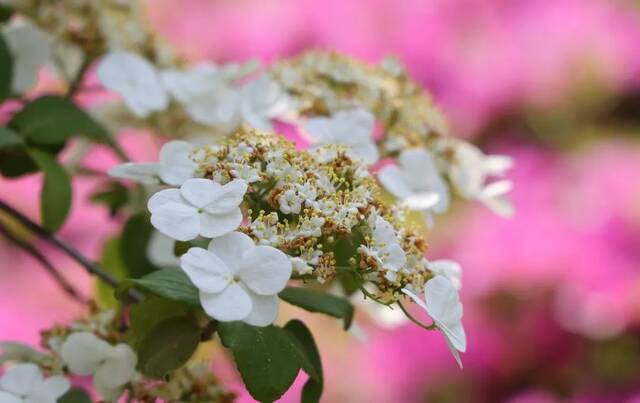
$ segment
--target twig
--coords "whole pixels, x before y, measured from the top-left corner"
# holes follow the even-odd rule
[[[409,319],[414,323],[420,327],[421,327],[427,330],[435,330],[436,328],[435,322],[430,325],[426,325],[412,316],[399,300],[397,303],[400,308],[407,317]]]
[[[88,299],[80,294],[73,286],[51,263],[41,252],[31,245],[18,237],[0,223],[0,233],[2,234],[11,242],[22,249],[40,263],[43,268],[50,274],[53,279],[63,290],[66,294],[74,300],[83,304],[88,302]]]
[[[81,265],[87,271],[91,274],[96,276],[113,288],[117,288],[119,281],[112,276],[96,264],[85,257],[74,248],[58,238],[30,219],[0,199],[0,209],[8,214],[17,220],[25,227],[41,238],[51,243]]]

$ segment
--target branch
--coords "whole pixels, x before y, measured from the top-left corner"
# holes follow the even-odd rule
[[[0,223],[0,234],[2,234],[11,242],[22,249],[40,263],[43,268],[50,274],[53,279],[63,290],[66,294],[74,300],[81,303],[87,303],[88,299],[81,295],[73,286],[51,263],[43,254],[34,247],[14,234],[9,231],[5,226]]]
[[[96,276],[113,288],[117,288],[118,284],[118,280],[105,271],[99,266],[85,257],[78,251],[74,248],[58,238],[30,219],[0,199],[0,209],[18,221],[26,228],[31,231],[39,237],[47,241],[62,251],[82,266],[87,271],[91,274]]]

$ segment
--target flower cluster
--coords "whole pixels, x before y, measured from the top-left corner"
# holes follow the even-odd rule
[[[161,152],[161,163],[128,164],[114,169],[115,174],[138,180],[144,172],[149,172],[162,182],[168,175],[174,187],[158,191],[149,199],[148,206],[153,226],[166,236],[182,242],[195,242],[200,238],[211,238],[207,250],[195,245],[180,257],[180,266],[199,290],[201,304],[206,313],[220,321],[240,320],[253,325],[264,326],[274,322],[278,311],[277,295],[290,279],[316,280],[320,283],[351,278],[364,295],[384,305],[398,303],[404,294],[424,291],[435,281],[426,301],[439,307],[426,310],[458,351],[465,350],[464,332],[460,323],[462,313],[457,294],[460,278],[459,270],[449,270],[447,265],[432,265],[425,257],[426,243],[417,230],[409,227],[404,219],[403,210],[383,203],[374,178],[360,159],[350,157],[347,146],[326,145],[304,152],[279,136],[246,129],[218,144],[191,148],[188,154],[179,147],[181,142],[168,142]],[[175,180],[174,170],[190,174],[181,176],[180,185]]]
[[[202,399],[200,401],[227,401],[234,396],[221,388],[213,374],[199,363],[190,363],[170,374],[168,382],[149,379],[136,370],[138,356],[125,340],[127,336],[118,329],[115,311],[102,311],[67,326],[58,326],[43,332],[43,345],[48,351],[40,352],[20,344],[1,343],[0,363],[10,363],[0,381],[0,401],[8,403],[20,402],[53,403],[70,391],[71,383],[68,376],[88,376],[92,378],[94,389],[104,402],[117,402],[125,393],[129,398],[144,401],[163,399],[170,401],[184,401],[181,399]]]

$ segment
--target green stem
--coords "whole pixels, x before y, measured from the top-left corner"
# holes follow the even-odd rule
[[[435,330],[436,328],[435,322],[430,325],[426,325],[420,321],[410,314],[400,301],[397,301],[397,303],[400,308],[407,317],[409,319],[414,323],[420,327],[421,327],[427,330]]]

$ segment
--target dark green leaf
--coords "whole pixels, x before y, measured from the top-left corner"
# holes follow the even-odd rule
[[[193,315],[186,315],[167,319],[157,324],[150,330],[142,341],[138,350],[138,368],[145,375],[152,378],[163,378],[171,371],[183,366],[193,354],[199,344],[201,331]]]
[[[14,11],[9,5],[1,4],[0,5],[0,23],[4,23],[10,19],[14,12]]]
[[[343,291],[349,296],[359,290],[364,283],[363,277],[354,271],[342,271],[338,273],[338,278],[342,287]]]
[[[126,270],[120,254],[120,237],[115,237],[106,241],[104,245],[100,260],[101,266],[104,269],[118,280],[122,280],[126,278]],[[114,295],[113,288],[101,281],[97,281],[96,284],[96,293],[97,300],[101,307],[108,308],[117,308],[118,302]]]
[[[24,141],[22,137],[11,129],[4,127],[0,127],[0,148],[5,148],[9,147],[22,146],[24,145]]]
[[[299,356],[296,347],[285,330],[276,326],[256,327],[240,322],[225,322],[218,325],[218,332],[224,346],[232,351],[236,365],[249,392],[254,399],[264,402],[272,402],[279,398],[291,385],[295,379],[300,369]]]
[[[103,188],[91,194],[90,199],[93,203],[105,205],[109,210],[111,217],[115,216],[129,201],[129,189],[125,186],[118,182],[113,181],[111,182],[107,182]]]
[[[141,303],[133,305],[130,310],[129,321],[130,324],[126,335],[128,343],[136,350],[138,350],[143,340],[157,324],[167,319],[178,316],[185,316],[191,308],[183,303],[176,301],[152,296],[147,298]]]
[[[200,307],[199,294],[198,290],[183,271],[179,269],[162,269],[151,273],[139,279],[128,279],[117,292],[122,295],[127,289],[133,286],[149,293],[165,298],[184,302],[191,306]]]
[[[320,355],[312,335],[308,328],[300,320],[291,320],[284,327],[291,339],[298,348],[301,366],[309,376],[309,378],[303,387],[301,403],[315,403],[319,402],[323,389],[323,373]]]
[[[0,33],[0,102],[1,102],[8,98],[11,93],[13,70],[13,59],[9,48],[3,35]]]
[[[326,293],[304,288],[294,287],[288,287],[279,294],[280,298],[291,304],[298,306],[308,311],[313,312],[323,313],[334,317],[343,319],[345,331],[350,327],[353,317],[354,310],[353,306],[347,299]]]
[[[43,227],[52,232],[57,231],[63,224],[69,212],[71,205],[71,182],[69,176],[63,167],[59,164],[54,156],[44,151],[33,149],[28,153],[36,163],[44,175],[44,183],[41,194],[41,218]]]
[[[122,257],[128,272],[128,277],[133,278],[140,278],[158,269],[149,260],[147,256],[147,248],[153,229],[146,213],[140,213],[131,217],[125,224],[120,245]]]
[[[69,99],[61,96],[45,95],[29,103],[19,112],[13,118],[9,123],[10,127],[19,132],[26,138],[29,144],[38,145],[58,145],[63,143],[73,135],[82,135],[97,141],[113,145],[113,141],[108,132],[90,116],[79,108]]]
[[[68,391],[61,397],[56,401],[59,403],[91,403],[92,401],[90,397],[84,390],[80,388],[74,387]]]

